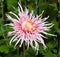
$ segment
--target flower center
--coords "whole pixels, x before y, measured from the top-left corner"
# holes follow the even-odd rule
[[[30,21],[32,20],[26,20],[28,21],[24,21],[22,24],[22,28],[25,32],[29,32],[35,30],[35,26],[34,22]]]

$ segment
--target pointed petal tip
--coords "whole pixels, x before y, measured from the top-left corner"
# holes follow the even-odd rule
[[[13,13],[11,11],[8,13]]]
[[[43,46],[44,50],[48,48],[47,47],[44,43]]]
[[[16,46],[14,46],[14,49],[16,49]]]
[[[9,45],[11,45],[11,42],[9,42]]]
[[[9,14],[4,14],[7,16]]]
[[[42,12],[43,15],[44,11],[44,9]]]
[[[10,17],[7,13],[6,15],[5,13],[6,17]]]

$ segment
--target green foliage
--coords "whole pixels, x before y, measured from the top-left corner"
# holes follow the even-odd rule
[[[0,36],[3,36],[4,32],[2,24],[3,25],[2,21],[3,23],[3,21],[0,17]]]
[[[44,50],[42,46],[40,46],[40,54],[41,52],[44,56],[45,57],[57,57],[57,54],[56,54],[51,51],[54,50],[56,52],[58,51],[54,49],[50,50],[52,49],[49,49],[48,47],[45,49]]]
[[[8,53],[9,52],[8,48],[4,45],[0,46],[0,52],[3,53]]]
[[[51,21],[54,23],[54,28],[56,31],[56,32],[60,34],[59,24],[56,20],[55,18],[54,20]]]
[[[32,48],[29,48],[25,53],[27,54],[24,56],[29,57],[27,56],[31,57],[35,57],[36,53]]]
[[[7,2],[8,10],[12,10],[13,6],[16,7],[17,7],[18,3],[18,1],[16,0],[12,1],[14,0],[7,0]]]

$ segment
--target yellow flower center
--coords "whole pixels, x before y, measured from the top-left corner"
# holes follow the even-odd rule
[[[32,20],[26,20],[28,21],[24,21],[22,25],[22,29],[27,32],[31,31],[35,29],[34,24],[35,26],[34,22],[30,21]]]

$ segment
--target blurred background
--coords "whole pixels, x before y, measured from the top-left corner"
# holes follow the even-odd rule
[[[60,0],[20,0],[21,4],[23,8],[23,10],[26,6],[29,10],[29,11],[33,10],[34,12],[34,14],[41,14],[41,13],[44,9],[43,17],[45,17],[50,16],[48,20],[48,22],[52,22],[54,25],[49,32],[50,33],[57,35],[57,37],[49,36],[45,36],[49,39],[44,39],[47,47],[48,48],[44,50],[42,45],[40,44],[39,43],[40,48],[39,46],[39,51],[37,55],[36,56],[36,52],[30,47],[27,51],[25,48],[25,55],[24,53],[25,57],[60,57],[60,47],[59,49],[60,45]],[[18,14],[18,0],[0,0],[0,57],[22,57],[23,53],[22,55],[23,50],[24,49],[20,48],[17,46],[15,50],[14,47],[14,42],[10,47],[9,42],[11,38],[12,37],[7,37],[7,32],[11,31],[12,29],[11,30],[10,26],[3,26],[6,24],[11,22],[7,19],[7,18],[5,14],[11,11],[12,11],[17,14]]]

